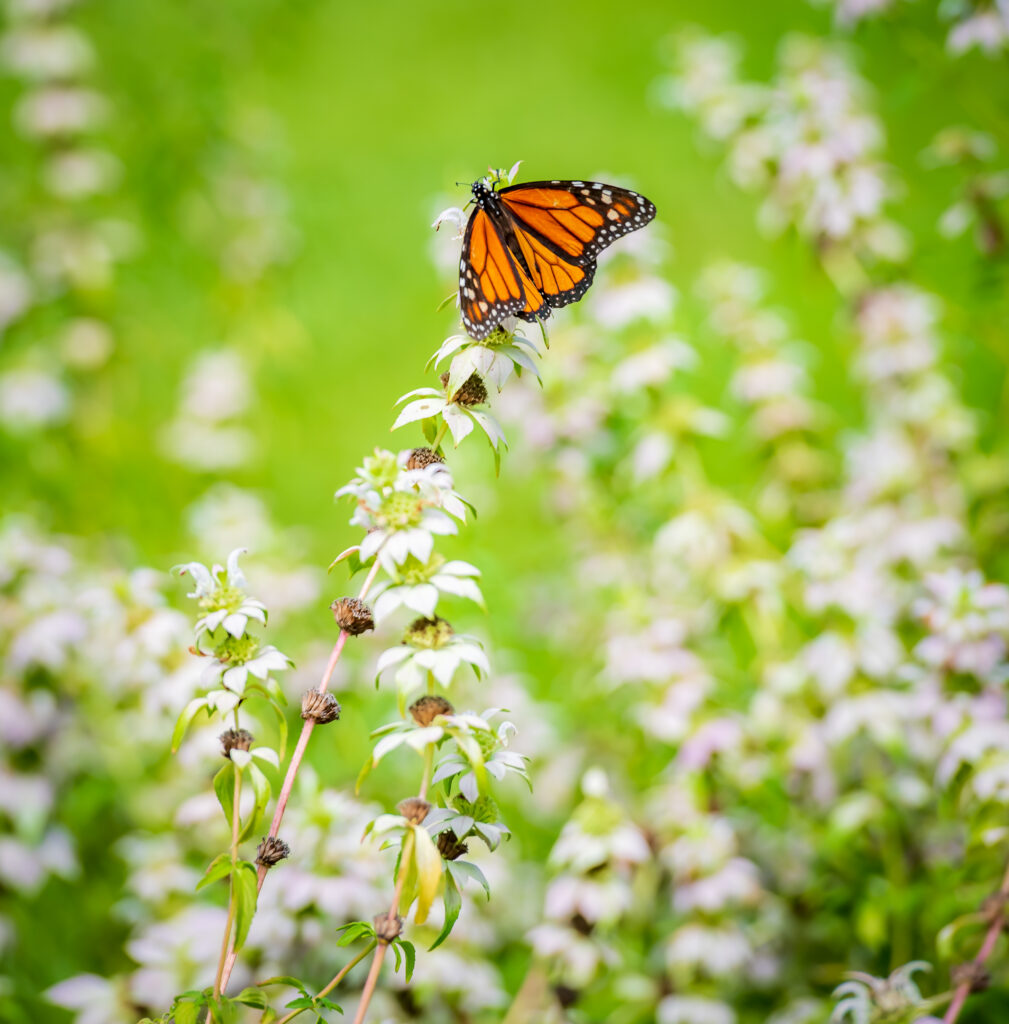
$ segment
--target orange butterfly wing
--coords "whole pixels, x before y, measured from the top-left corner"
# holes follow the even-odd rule
[[[489,215],[483,209],[477,209],[471,217],[465,234],[460,265],[459,294],[463,322],[469,334],[478,340],[486,337],[506,316],[521,314],[528,304],[524,279],[528,280],[502,240]]]
[[[496,193],[517,228],[526,232],[566,263],[582,266],[592,263],[600,252],[618,238],[647,224],[655,217],[656,209],[650,201],[634,191],[600,183],[555,180],[525,183],[505,188]]]
[[[552,309],[581,299],[593,281],[596,256],[616,239],[647,224],[655,215],[655,206],[643,196],[629,190],[598,183],[553,180],[511,186],[496,192],[484,187],[478,208],[471,216],[465,233],[460,264],[459,297],[464,327],[475,340],[483,340],[507,317],[513,315],[528,321],[546,318]]]
[[[592,282],[595,268],[594,263],[581,266],[567,262],[546,246],[535,236],[513,224],[514,236],[524,263],[529,269],[533,284],[549,306],[557,308],[579,300],[585,293]]]

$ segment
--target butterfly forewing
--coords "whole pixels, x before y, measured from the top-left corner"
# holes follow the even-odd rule
[[[557,255],[568,262],[583,265],[594,260],[600,252],[618,238],[649,223],[656,214],[655,205],[638,193],[615,186],[594,182],[572,181],[541,181],[509,186],[498,193],[502,205],[518,227],[536,237]]]
[[[477,340],[484,339],[507,315],[520,315],[527,305],[525,291],[520,277],[522,273],[487,213],[479,208],[471,216],[464,239],[462,258],[460,264],[459,295],[463,322],[469,334]]]

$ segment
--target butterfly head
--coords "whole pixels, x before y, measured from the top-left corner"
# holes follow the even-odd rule
[[[496,194],[491,186],[488,186],[486,179],[480,179],[472,184],[471,189],[473,196],[473,200],[479,208],[484,208],[491,199]]]

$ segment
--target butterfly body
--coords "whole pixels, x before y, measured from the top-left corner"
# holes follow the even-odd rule
[[[464,327],[473,338],[483,340],[510,315],[529,321],[548,318],[551,310],[581,299],[592,282],[597,254],[618,238],[647,224],[655,215],[655,205],[636,192],[596,182],[551,180],[518,184],[497,190],[481,180],[472,185],[474,209],[466,227],[460,264],[459,295]]]

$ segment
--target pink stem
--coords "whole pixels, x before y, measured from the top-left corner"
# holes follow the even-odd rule
[[[314,719],[305,719],[303,726],[284,779],[269,832],[269,838],[275,838],[278,834],[294,782],[315,725]],[[326,692],[349,635],[342,629],[331,652],[317,689],[322,693]],[[220,991],[225,991],[237,957],[237,951],[231,949],[228,954],[221,977]],[[363,600],[373,584],[380,567],[377,555],[359,593],[359,599]],[[262,889],[268,869],[262,865],[258,865],[257,894]]]
[[[371,966],[355,1016],[353,1024],[362,1024],[371,999],[375,989],[387,947],[387,943],[380,943],[376,948]]]
[[[1003,901],[1003,905],[994,914],[982,944],[974,960],[976,964],[983,965],[992,953],[1006,922],[1004,899],[1009,896],[1009,868],[1007,868],[998,895]],[[964,1005],[971,991],[971,981],[966,981],[957,986],[952,1000],[943,1018],[944,1024],[955,1024]]]

